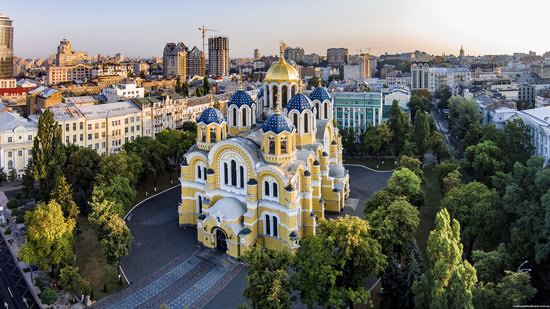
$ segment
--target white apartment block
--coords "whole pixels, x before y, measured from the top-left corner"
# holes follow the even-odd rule
[[[100,64],[95,67],[92,71],[92,78],[98,77],[111,76],[118,76],[122,78],[127,78],[130,73],[133,74],[134,72],[134,65],[129,63],[125,63],[121,64]]]
[[[122,101],[124,101],[135,98],[143,98],[145,91],[143,87],[139,87],[134,83],[123,83],[119,84],[104,88],[101,93],[106,97],[108,103],[112,103]]]
[[[186,99],[177,93],[172,92],[162,95],[136,99],[130,101],[137,106],[141,110],[143,122],[143,129],[145,134],[153,137],[165,129],[175,129],[181,127],[184,121],[184,117],[186,106]]]
[[[532,109],[517,111],[515,116],[509,119],[519,118],[523,120],[525,124],[529,126],[531,132],[533,145],[535,149],[533,154],[545,158],[546,165],[550,162],[550,108],[546,107],[541,107]]]
[[[2,112],[0,115],[0,166],[9,177],[10,170],[13,170],[17,178],[21,178],[24,173],[25,168],[32,155],[33,140],[37,133],[38,129],[37,124],[14,113],[8,112]]]
[[[416,62],[411,65],[411,73],[412,77],[411,82],[411,90],[422,89],[427,89],[432,92],[440,91],[446,87],[450,87],[453,92],[459,85],[466,86],[470,84],[472,79],[472,74],[469,68],[459,67],[445,68],[447,67],[430,67],[428,62]]]

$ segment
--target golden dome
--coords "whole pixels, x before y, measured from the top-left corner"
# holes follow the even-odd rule
[[[280,57],[279,61],[275,64],[270,67],[266,74],[264,81],[267,82],[300,82],[300,76],[297,70],[292,66],[285,61],[283,57]]]

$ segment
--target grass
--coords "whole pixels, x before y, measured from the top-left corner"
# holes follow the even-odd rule
[[[440,202],[443,197],[439,183],[436,177],[434,165],[429,165],[424,168],[424,186],[423,188],[425,196],[425,205],[419,208],[420,216],[420,223],[415,235],[418,245],[425,257],[426,255],[427,242],[430,231],[434,229],[435,225],[435,217],[440,207]]]
[[[357,164],[364,165],[368,167],[376,170],[387,171],[395,169],[396,165],[394,160],[390,159],[387,159],[383,161],[381,159],[378,163],[376,159],[349,159],[345,158],[344,161],[345,164]]]
[[[80,232],[77,235],[75,243],[76,262],[82,276],[89,282],[94,293],[94,298],[98,300],[121,289],[118,284],[118,272],[116,266],[108,264],[104,257],[102,248],[93,229],[89,224],[87,218],[81,216],[78,220],[78,228]],[[107,284],[107,292],[104,292],[104,284]]]

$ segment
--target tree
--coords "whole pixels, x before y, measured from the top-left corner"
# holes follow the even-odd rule
[[[131,184],[135,185],[142,170],[143,161],[138,154],[124,151],[119,152],[101,157],[98,166],[98,173],[97,177],[101,179],[97,180],[102,182],[106,179],[111,179],[117,176],[121,176],[131,180]]]
[[[144,80],[146,79],[146,76],[145,71],[141,70],[139,74],[139,77]]]
[[[62,142],[61,129],[55,120],[53,112],[46,109],[39,118],[38,125],[38,131],[34,141],[32,150],[33,166],[33,177],[39,184],[41,198],[45,201],[49,201],[51,193],[55,185],[55,181],[62,173],[62,168],[65,164],[65,151]]]
[[[449,87],[447,86],[445,87],[444,87],[440,94],[440,101],[438,104],[438,108],[441,109],[446,109],[448,106],[448,102],[451,97],[452,97],[452,93]]]
[[[7,180],[7,176],[6,172],[5,172],[3,167],[1,168],[0,169],[0,186],[2,186]]]
[[[43,290],[42,288],[40,295],[40,299],[42,303],[48,305],[48,306],[53,304],[57,301],[58,297],[56,292],[53,289],[49,288],[44,288]]]
[[[105,257],[108,263],[119,266],[122,258],[128,254],[131,245],[133,241],[133,238],[123,219],[115,213],[108,213],[105,221],[104,230],[105,237],[99,240],[103,249]]]
[[[337,277],[335,289],[331,293],[332,305],[340,306],[345,303],[349,305],[354,303],[369,304],[370,302],[369,293],[363,288],[365,278],[371,275],[376,275],[382,272],[387,265],[387,260],[381,251],[381,246],[372,235],[372,229],[368,222],[357,217],[352,217],[347,216],[325,221],[321,221],[318,227],[318,232],[320,236],[326,238],[335,258],[337,262],[337,270],[342,274]]]
[[[532,144],[532,140],[529,127],[520,119],[515,119],[507,122],[503,132],[503,144],[501,148],[506,157],[506,165],[509,171],[515,162],[526,163],[528,159],[529,159],[534,148]]]
[[[73,233],[75,226],[75,220],[64,218],[61,207],[55,200],[48,203],[42,203],[38,205],[34,211],[25,213],[25,224],[27,228],[27,242],[21,248],[18,254],[19,257],[28,264],[38,265],[41,269],[45,270],[50,266],[54,272],[58,266],[66,264],[73,260]]]
[[[32,174],[33,168],[33,160],[29,159],[23,175],[22,178],[23,191],[22,191],[27,198],[32,198],[35,194],[35,182],[34,178]]]
[[[180,93],[182,92],[182,88],[181,79],[179,75],[178,75],[176,80],[175,91],[176,93]]]
[[[66,291],[72,294],[73,298],[79,298],[83,294],[88,294],[90,287],[88,282],[81,276],[79,272],[79,268],[74,266],[66,266],[60,270],[59,282],[62,288]]]
[[[372,234],[378,241],[382,247],[382,253],[387,256],[393,256],[397,258],[397,262],[401,260],[402,253],[404,249],[410,242],[413,237],[419,224],[419,213],[416,207],[412,206],[403,196],[394,201],[387,207],[381,206],[371,213],[367,214],[365,219],[368,221],[372,228]]]
[[[167,146],[156,140],[149,137],[144,137],[142,136],[137,138],[132,142],[124,144],[123,148],[129,153],[133,154],[142,159],[143,164],[141,170],[141,178],[144,178],[151,174],[155,180],[159,174],[165,170],[166,164],[166,160]]]
[[[406,168],[410,170],[416,174],[421,180],[423,176],[422,165],[421,161],[416,158],[404,155],[399,157],[397,168],[398,169]]]
[[[465,149],[469,147],[470,146],[475,145],[481,142],[483,138],[483,134],[484,130],[479,122],[475,122],[470,125],[470,126],[464,137],[461,141],[461,146]]]
[[[449,125],[451,133],[455,136],[462,140],[466,134],[472,124],[481,122],[481,117],[478,111],[476,102],[469,100],[465,99],[461,97],[453,96],[449,101]]]
[[[96,229],[96,231],[100,236],[102,238],[105,229],[104,227],[105,223],[108,218],[108,214],[116,214],[122,216],[124,212],[124,208],[122,204],[118,201],[106,198],[103,192],[100,188],[95,188],[93,194],[92,193],[91,210],[89,216],[88,216],[90,224]]]
[[[296,289],[299,291],[302,303],[306,304],[310,309],[316,304],[322,306],[327,306],[334,301],[330,301],[330,292],[335,286],[337,277],[341,275],[336,266],[337,262],[332,254],[332,251],[327,239],[316,235],[308,236],[301,240],[299,248],[294,259],[294,273],[292,277],[292,281]]]
[[[414,283],[413,290],[415,294],[415,302],[416,308],[430,308],[435,309],[458,308],[473,308],[472,299],[472,291],[477,280],[475,268],[466,261],[462,259],[462,245],[460,239],[460,226],[457,220],[451,220],[449,214],[446,209],[442,209],[436,216],[435,225],[435,229],[430,232],[427,248],[427,254],[430,266],[425,273],[421,276],[420,280]]]
[[[502,211],[497,204],[497,196],[496,192],[487,188],[484,184],[475,181],[465,185],[459,186],[451,189],[445,196],[441,203],[441,207],[445,208],[449,211],[451,218],[460,221],[462,229],[461,232],[463,239],[468,246],[467,256],[470,256],[473,249],[474,242],[478,239],[486,247],[495,247],[498,242],[499,234],[503,219],[501,215]]]
[[[167,165],[174,169],[180,165],[183,155],[195,142],[196,137],[196,133],[192,132],[187,132],[175,130],[170,130],[166,129],[157,134],[156,139],[166,147],[166,160]]]
[[[394,171],[392,175],[388,180],[387,189],[396,196],[402,196],[406,198],[410,202],[415,205],[419,206],[419,203],[424,199],[422,198],[421,185],[422,181],[416,174],[407,168],[401,168]]]
[[[439,132],[434,131],[431,133],[430,140],[430,147],[434,155],[436,156],[438,163],[451,157],[449,151],[445,142],[444,135]]]
[[[486,283],[482,282],[478,284],[474,292],[473,303],[474,301],[475,308],[484,309],[492,308],[501,309],[525,305],[529,300],[533,298],[536,293],[536,289],[531,285],[529,273],[525,272],[518,272],[506,271],[503,279],[497,283],[492,282]]]
[[[65,217],[71,219],[76,220],[80,212],[78,207],[73,199],[72,189],[69,183],[68,184],[64,175],[58,177],[56,186],[52,195],[52,199],[56,201],[60,205],[62,210]]]
[[[80,147],[68,157],[65,172],[68,180],[72,186],[74,200],[80,207],[83,212],[87,212],[88,203],[93,189],[93,185],[98,171],[98,165],[100,161],[100,157],[95,150],[85,147]],[[101,158],[101,160],[109,161],[109,157],[118,155],[106,155]],[[105,173],[105,165],[101,168]]]
[[[129,209],[134,203],[135,198],[137,193],[136,191],[130,182],[130,180],[124,177],[119,176],[114,177],[95,186],[94,190],[98,190],[103,191],[104,197],[116,202],[119,202],[125,209]]]
[[[204,88],[202,86],[195,88],[195,94],[193,94],[197,97],[201,97],[205,95]]]
[[[309,79],[308,78],[307,89],[311,89],[319,87],[321,87],[323,82],[321,78],[315,76]]]
[[[401,111],[397,100],[394,100],[390,112],[390,116],[388,120],[388,124],[392,133],[392,142],[394,146],[395,152],[396,155],[400,155],[405,143],[406,137],[409,132],[409,121],[408,117],[405,112]]]
[[[182,87],[182,95],[185,97],[189,97],[189,84],[187,82],[183,82]]]
[[[423,112],[430,112],[432,104],[431,105],[431,100],[427,98],[424,96],[413,94],[408,104],[409,110],[410,110],[413,122],[414,122],[416,115],[418,111]]]
[[[444,178],[448,176],[447,175],[455,170],[457,170],[460,168],[460,164],[457,163],[452,161],[444,161],[437,165],[435,169],[436,177],[442,188],[443,188],[444,183],[443,182]]]
[[[472,257],[479,281],[487,282],[499,282],[505,275],[505,270],[510,269],[512,259],[506,249],[505,244],[500,244],[496,250],[487,252],[478,250],[474,251]]]
[[[378,155],[380,152],[382,146],[377,134],[376,127],[370,124],[369,124],[365,132],[362,137],[363,139],[362,144],[364,145],[365,149],[363,149],[363,151],[372,155]]]
[[[211,88],[210,84],[209,79],[208,77],[204,77],[203,79],[203,83],[202,87],[204,91],[204,93],[205,95],[210,93],[211,89]]]
[[[502,150],[494,143],[490,141],[485,141],[475,145],[468,147],[464,153],[464,159],[462,165],[463,169],[471,174],[477,180],[487,185],[491,185],[491,179],[498,171],[502,171],[505,166]]]
[[[376,129],[376,134],[379,141],[379,151],[384,155],[388,153],[392,136],[392,133],[390,129],[387,125],[386,123],[381,123],[383,124],[377,126]]]
[[[402,308],[407,308],[405,295],[404,291],[407,289],[403,271],[399,265],[395,258],[391,257],[388,265],[381,278],[381,284],[384,292],[380,303],[380,307],[383,308],[395,309]]]
[[[425,154],[428,149],[430,142],[429,143],[430,132],[429,117],[428,113],[418,110],[416,114],[413,125],[413,133],[412,138],[415,144],[418,156],[423,160]]]
[[[416,238],[412,238],[407,249],[402,268],[405,282],[405,289],[406,290],[402,291],[404,304],[406,308],[414,308],[414,298],[413,287],[415,282],[419,281],[421,277],[424,272],[426,267],[424,259],[415,239]]]
[[[247,287],[243,293],[251,302],[252,308],[290,308],[292,299],[291,296],[292,289],[290,277],[288,273],[288,269],[291,264],[291,255],[286,251],[275,251],[268,249],[255,247],[244,254],[244,261],[249,264],[250,270],[246,278]]]
[[[443,180],[443,192],[446,193],[450,191],[452,189],[458,187],[462,185],[462,176],[459,170],[457,169],[447,174],[447,175]]]

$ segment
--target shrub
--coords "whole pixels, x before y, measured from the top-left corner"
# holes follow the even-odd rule
[[[14,208],[16,209],[12,209],[11,214],[13,216],[17,216],[19,213],[20,212],[18,208]]]
[[[15,199],[16,199],[20,201],[22,201],[24,197],[23,193],[21,192],[17,192],[15,195]]]
[[[49,288],[46,288],[42,290],[40,294],[40,299],[42,303],[47,305],[51,305],[56,302],[57,298],[57,294],[56,293],[53,289]]]
[[[25,222],[25,219],[24,212],[20,212],[17,216],[16,218],[16,222],[17,224],[21,224]]]
[[[16,199],[11,199],[13,200],[8,201],[7,206],[6,204],[7,208],[11,209],[15,209],[20,206],[20,201]]]
[[[35,286],[39,288],[41,290],[43,289],[44,285],[41,278],[37,277],[35,277],[34,282]]]
[[[6,229],[4,233],[6,235],[11,235],[12,232],[10,227],[6,228]]]

